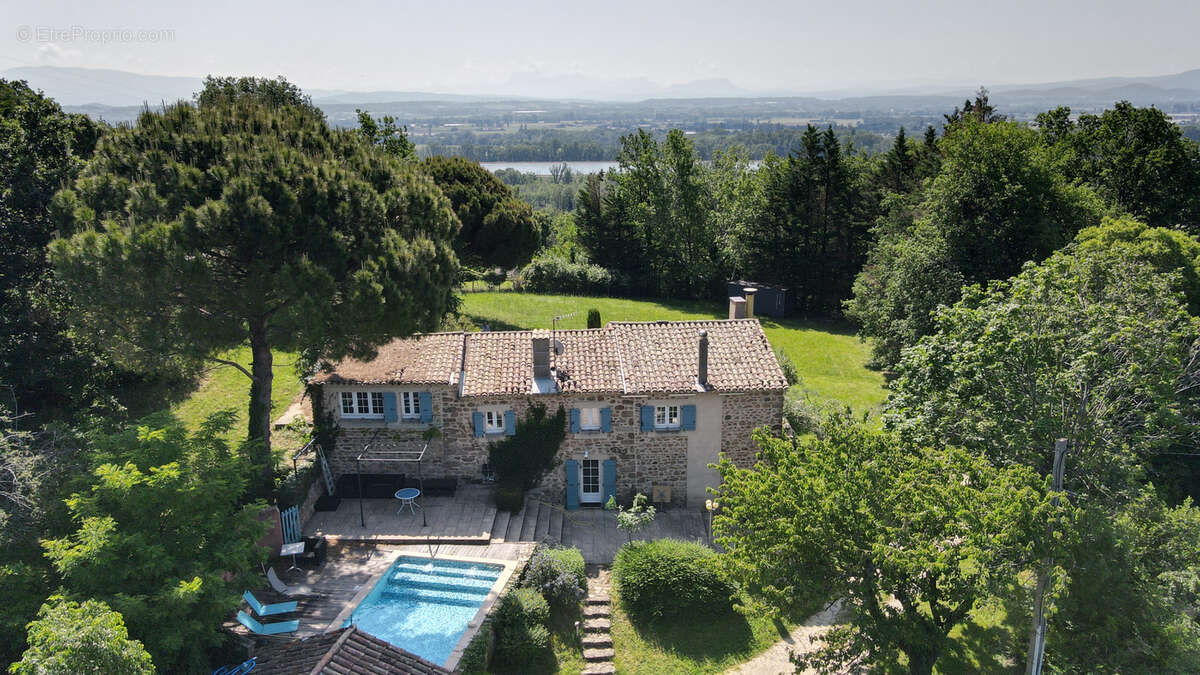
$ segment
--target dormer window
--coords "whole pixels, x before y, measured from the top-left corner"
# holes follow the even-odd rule
[[[354,392],[340,392],[341,412],[341,417],[347,419],[383,419],[384,413],[383,392],[377,391],[358,391]]]

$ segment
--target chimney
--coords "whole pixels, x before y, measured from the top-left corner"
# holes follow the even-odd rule
[[[709,344],[707,330],[700,330],[699,335],[698,370],[698,376],[697,380],[699,387],[706,390],[708,385],[707,377],[708,371],[708,360]]]
[[[731,296],[729,299],[729,319],[739,319],[746,318],[746,301],[743,297],[737,296]]]
[[[533,376],[535,379],[548,379],[551,377],[550,368],[550,339],[546,337],[534,337],[532,340],[533,362]]]
[[[757,289],[753,287],[744,287],[743,289],[746,305],[745,318],[752,318],[755,316],[754,311],[754,300]]]

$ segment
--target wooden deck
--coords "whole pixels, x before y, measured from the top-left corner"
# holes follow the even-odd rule
[[[459,489],[453,497],[420,497],[417,503],[422,507],[415,514],[406,509],[398,514],[399,504],[396,499],[343,499],[336,511],[315,513],[303,527],[304,536],[322,536],[337,542],[365,542],[395,544],[425,544],[429,542],[448,544],[489,544],[496,514],[492,487],[468,485]]]

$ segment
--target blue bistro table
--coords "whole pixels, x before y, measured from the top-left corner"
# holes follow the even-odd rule
[[[414,501],[421,495],[421,490],[414,488],[405,488],[397,491],[394,495],[396,499],[400,500],[400,507],[397,512],[398,516],[402,512],[405,507],[409,508],[411,512],[415,515],[415,510],[422,507]]]

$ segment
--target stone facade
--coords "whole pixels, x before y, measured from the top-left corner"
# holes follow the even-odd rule
[[[430,442],[422,467],[425,478],[453,477],[465,480],[478,479],[488,454],[488,444],[503,436],[475,437],[472,414],[486,409],[511,410],[519,420],[533,402],[543,404],[553,413],[560,405],[566,409],[590,407],[611,408],[611,431],[569,432],[559,452],[558,464],[533,492],[548,500],[565,501],[565,460],[574,459],[616,460],[617,499],[627,503],[637,491],[650,495],[654,485],[671,488],[671,501],[678,505],[702,506],[706,487],[715,485],[716,473],[705,467],[718,459],[718,452],[726,452],[741,466],[753,462],[754,446],[750,436],[754,429],[765,425],[778,433],[782,419],[783,391],[726,394],[671,395],[661,398],[612,394],[558,394],[515,396],[459,397],[453,385],[327,385],[323,386],[327,410],[337,411],[340,391],[430,391],[433,408],[432,425],[438,427],[442,435]],[[425,444],[421,434],[430,426],[416,421],[341,420],[337,447],[328,457],[333,472],[338,476],[355,472],[355,459],[364,447],[418,450]],[[640,405],[696,405],[698,421],[696,431],[641,431]],[[415,464],[363,463],[363,473],[416,473]]]

